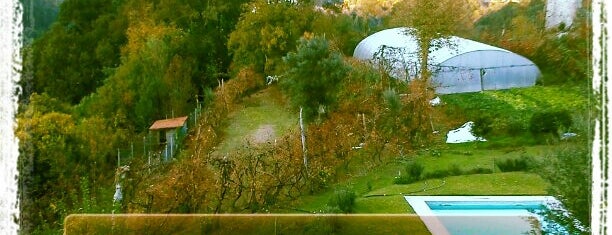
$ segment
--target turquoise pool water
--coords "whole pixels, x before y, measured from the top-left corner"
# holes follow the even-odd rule
[[[450,234],[454,235],[503,234],[513,235],[524,234],[539,234],[542,227],[548,225],[542,218],[540,214],[546,208],[549,203],[556,201],[554,198],[543,196],[493,196],[489,197],[451,196],[422,196],[408,197],[407,195],[406,199],[417,213],[422,219],[430,231],[435,235]],[[566,233],[555,231],[555,234],[566,234]]]
[[[475,202],[455,201],[430,201],[426,203],[444,226],[449,233],[454,235],[493,234],[528,234],[533,231],[539,230],[539,223],[540,219],[537,212],[542,210],[544,206],[541,202],[535,201],[506,202],[502,201]]]

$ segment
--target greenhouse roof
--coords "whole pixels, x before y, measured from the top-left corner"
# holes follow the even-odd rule
[[[416,38],[407,32],[414,29],[403,27],[398,28],[393,28],[380,31],[369,36],[360,42],[355,49],[353,56],[360,59],[374,59],[374,54],[378,52],[382,46],[397,48],[401,48],[405,51],[404,56],[408,56],[418,58],[417,54],[419,47]],[[507,50],[478,42],[454,36],[451,36],[449,40],[451,46],[443,46],[434,51],[431,52],[429,56],[429,64],[432,65],[440,64],[449,59],[458,55],[470,52],[479,51],[497,51],[513,53]],[[418,60],[414,59],[413,60],[418,63]]]

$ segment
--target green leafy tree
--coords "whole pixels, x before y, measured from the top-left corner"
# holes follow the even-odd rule
[[[78,103],[80,99],[94,91],[104,80],[104,69],[115,67],[119,62],[119,49],[126,39],[124,34],[126,27],[124,18],[119,16],[119,5],[115,5],[110,1],[96,0],[92,1],[74,0],[67,0],[62,3],[57,20],[45,34],[33,42],[32,55],[26,57],[33,66],[25,67],[33,76],[33,80],[25,80],[33,83],[33,92],[45,92],[52,96],[73,104]],[[26,98],[30,94],[25,94]]]
[[[291,98],[291,102],[297,107],[303,107],[306,118],[311,119],[317,114],[321,114],[320,108],[324,109],[333,107],[336,103],[338,93],[342,79],[348,74],[349,68],[344,62],[340,53],[330,50],[329,43],[324,37],[315,37],[311,39],[302,38],[296,51],[288,53],[284,58],[286,64],[287,72],[281,82]]]
[[[258,0],[246,6],[240,20],[236,26],[236,29],[230,34],[228,44],[229,50],[232,55],[234,64],[238,69],[242,67],[253,65],[256,71],[265,74],[276,74],[278,66],[282,63],[282,58],[290,51],[294,50],[300,37],[311,28],[310,24],[314,20],[313,7],[309,5],[296,4],[288,1],[268,1]]]
[[[195,62],[192,67],[192,75],[190,76],[193,84],[200,84],[196,87],[198,94],[202,94],[205,89],[216,86],[219,79],[228,79],[228,69],[232,58],[228,51],[228,41],[229,35],[234,29],[243,10],[242,5],[248,2],[247,0],[225,1],[210,1],[188,0],[179,1],[169,0],[162,0],[155,7],[153,18],[158,22],[168,23],[169,22],[185,32],[185,39],[177,52],[183,60]]]
[[[376,18],[367,18],[356,15],[340,14],[326,14],[315,11],[316,17],[312,23],[312,32],[317,35],[325,35],[325,38],[329,40],[332,47],[337,48],[345,55],[352,55],[355,48],[359,42],[376,30],[378,26]]]
[[[24,35],[24,39],[28,41],[35,38],[39,36],[48,29],[55,20],[58,14],[59,10],[59,6],[57,1],[45,0],[41,1],[31,0],[19,0],[23,5],[23,15]]]
[[[33,231],[46,226],[54,229],[58,229],[58,221],[66,213],[60,199],[67,194],[68,190],[74,189],[70,183],[82,168],[79,165],[79,156],[75,154],[76,142],[74,135],[75,123],[70,114],[66,113],[70,111],[69,106],[45,94],[39,95],[35,93],[31,97],[29,107],[18,115],[18,127],[15,134],[20,140],[19,176],[21,216],[21,226],[24,231]]]

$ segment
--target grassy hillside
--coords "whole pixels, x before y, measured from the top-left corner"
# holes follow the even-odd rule
[[[245,97],[235,110],[235,112],[230,114],[227,121],[229,125],[225,132],[224,141],[219,145],[218,150],[221,153],[226,153],[238,147],[245,146],[248,142],[252,143],[273,142],[275,139],[284,135],[288,130],[298,128],[298,115],[292,113],[282,95],[276,86],[271,86],[247,97]]]
[[[354,160],[349,170],[345,172],[348,176],[347,180],[339,182],[321,194],[301,197],[288,211],[300,211],[323,212],[329,209],[330,200],[338,190],[349,190],[355,192],[356,196],[353,213],[410,213],[413,211],[401,195],[545,195],[548,183],[535,174],[525,170],[516,172],[502,172],[494,163],[524,157],[530,157],[536,161],[545,161],[546,154],[557,148],[560,143],[552,145],[537,145],[528,131],[529,120],[533,113],[552,109],[563,109],[571,111],[574,124],[569,131],[575,132],[584,137],[588,137],[588,122],[589,110],[593,104],[589,102],[589,93],[582,87],[553,86],[549,87],[536,86],[528,88],[446,95],[441,97],[445,105],[437,111],[446,118],[434,118],[439,121],[433,124],[442,131],[430,148],[420,150],[408,155],[395,157],[394,161],[371,168],[365,164],[366,160]],[[493,119],[492,126],[495,130],[488,136],[489,142],[457,144],[444,144],[445,134],[449,129],[453,129],[469,120],[474,120],[483,116]],[[451,171],[457,168],[466,175],[450,176],[442,178],[428,179],[405,185],[393,184],[394,178],[403,173],[406,162],[416,162],[424,166],[423,175],[433,174],[437,172]],[[474,174],[479,171],[487,171],[486,174]]]

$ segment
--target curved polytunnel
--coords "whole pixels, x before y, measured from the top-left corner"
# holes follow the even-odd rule
[[[503,89],[518,87],[527,87],[535,85],[536,80],[541,74],[537,66],[527,58],[507,50],[471,40],[453,36],[449,39],[449,43],[442,43],[440,47],[429,54],[428,67],[432,73],[431,81],[438,94],[443,94]],[[377,66],[382,66],[395,78],[409,81],[419,74],[420,65],[418,44],[415,38],[407,32],[413,29],[407,28],[391,28],[373,34],[362,40],[355,49],[353,56],[358,59],[372,62]],[[439,40],[433,43],[443,42]]]

